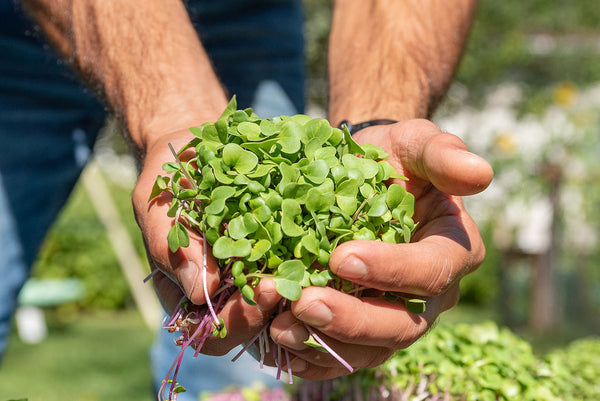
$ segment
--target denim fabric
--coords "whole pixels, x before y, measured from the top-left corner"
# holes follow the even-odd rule
[[[93,95],[80,84],[68,67],[58,60],[13,1],[0,1],[0,278],[0,355],[2,354],[15,303],[15,298],[27,277],[40,245],[49,227],[66,201],[84,165],[97,133],[105,118],[105,110]],[[301,0],[189,0],[186,4],[193,22],[222,82],[231,95],[236,93],[240,107],[255,105],[258,115],[289,114],[303,110],[303,89],[304,71]],[[179,396],[180,401],[195,399],[200,391],[220,389],[236,381],[232,377],[250,377],[248,365],[243,362],[232,364],[226,359],[205,357],[185,363],[181,378],[192,377],[192,382],[187,382],[190,392]],[[158,370],[154,374],[158,381],[163,378],[160,369],[169,364],[174,351],[169,339],[162,338],[153,349],[153,361]],[[221,372],[216,379],[209,379],[209,372]]]

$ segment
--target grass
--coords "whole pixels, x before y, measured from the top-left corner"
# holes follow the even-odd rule
[[[32,345],[22,343],[14,331],[9,341],[8,349],[0,366],[0,401],[25,398],[29,401],[83,401],[126,400],[133,401],[154,399],[148,351],[153,337],[136,311],[122,311],[80,315],[66,320],[49,319],[49,337],[41,343]]]

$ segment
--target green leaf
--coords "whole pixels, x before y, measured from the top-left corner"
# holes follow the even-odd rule
[[[337,146],[341,143],[344,138],[344,133],[338,128],[333,127],[335,128],[332,129],[332,134],[329,139],[328,143],[333,146]]]
[[[289,237],[296,237],[300,236],[305,232],[302,228],[295,223],[295,217],[301,214],[301,208],[299,202],[293,199],[284,199],[282,203],[282,209],[281,226],[283,233]]]
[[[277,166],[274,164],[258,164],[253,172],[248,174],[247,175],[248,178],[261,178],[265,176],[271,172]]]
[[[203,141],[209,141],[213,142],[222,143],[222,142],[214,123],[209,122],[204,124],[203,124],[201,128],[202,130],[202,137]]]
[[[335,196],[337,204],[344,212],[350,215],[354,213],[358,207],[358,203],[356,198],[358,193],[358,185],[355,179],[348,179],[340,184],[335,192]]]
[[[324,144],[329,139],[332,134],[332,128],[327,120],[323,119],[310,119],[304,126],[305,133],[307,139],[318,139],[320,144]]]
[[[223,169],[223,163],[222,159],[214,158],[208,164],[213,168],[213,172],[214,176],[218,182],[227,185],[233,183],[233,178],[228,176]]]
[[[228,141],[228,124],[226,120],[224,119],[219,119],[214,123],[216,131],[221,143],[227,143]]]
[[[287,118],[290,121],[292,121],[300,125],[301,126],[303,126],[313,119],[310,116],[302,114],[298,114]]]
[[[303,247],[309,252],[317,256],[319,255],[319,240],[317,239],[315,231],[313,229],[309,229],[307,234],[303,236],[300,242]]]
[[[264,136],[271,136],[279,132],[280,128],[270,120],[266,119],[263,119],[260,123],[260,130]]]
[[[244,300],[250,305],[256,305],[256,303],[254,300],[254,292],[251,286],[250,285],[246,285],[242,287],[241,292]]]
[[[318,270],[314,272],[310,275],[310,281],[312,285],[321,287],[325,287],[333,277],[331,272],[328,268],[327,270],[319,271]]]
[[[288,183],[282,186],[282,195],[284,199],[295,199],[298,203],[303,204],[306,202],[308,191],[313,187],[309,184]]]
[[[170,177],[165,177],[158,175],[156,179],[150,194],[148,201],[150,201],[159,195],[168,188],[168,185],[170,181]]]
[[[331,168],[339,164],[339,161],[336,155],[336,149],[330,146],[328,147],[322,147],[318,149],[314,152],[313,158],[316,160],[321,160],[325,161],[328,167]]]
[[[365,179],[370,179],[376,176],[379,171],[379,166],[377,162],[373,160],[365,158],[360,158],[352,154],[347,154],[342,156],[342,164],[348,169],[355,169],[361,171]]]
[[[217,239],[213,245],[213,254],[216,258],[221,259],[227,259],[232,257],[236,257],[243,258],[248,256],[251,252],[252,248],[251,243],[248,239],[244,239],[234,240],[228,237],[222,236]]]
[[[231,197],[235,194],[235,188],[227,186],[219,186],[214,189],[211,194],[210,198],[211,202],[204,210],[207,214],[216,215],[220,214],[224,209],[226,200]]]
[[[192,134],[198,138],[202,138],[202,128],[200,127],[190,127],[189,130]]]
[[[172,253],[174,253],[181,247],[188,247],[190,242],[189,234],[185,226],[180,222],[176,222],[169,231],[167,239],[169,248]]]
[[[375,240],[376,238],[375,234],[368,228],[367,227],[363,227],[358,230],[358,231],[354,233],[353,238],[355,240]]]
[[[328,211],[331,206],[335,204],[336,199],[333,192],[322,192],[316,188],[312,188],[307,192],[306,201],[306,209],[311,212],[322,212]]]
[[[322,346],[319,342],[316,341],[312,335],[310,335],[308,340],[304,341],[304,344],[309,346],[315,349],[324,353],[328,353],[328,351],[324,348]]]
[[[415,314],[420,314],[425,312],[426,308],[426,301],[421,299],[405,299],[405,306],[408,311]]]
[[[352,138],[352,136],[349,131],[347,127],[347,126],[344,125],[343,129],[344,139],[348,147],[349,154],[350,153],[355,154],[359,154],[364,155],[364,151]]]
[[[245,267],[243,262],[238,260],[239,261],[234,262],[232,266],[232,275],[235,277],[240,276],[243,274],[244,270]]]
[[[298,260],[289,260],[282,263],[278,268],[275,274],[275,277],[280,278],[284,278],[288,280],[295,281],[301,281],[304,276],[304,272],[306,268],[302,262]]]
[[[257,123],[251,122],[246,121],[241,123],[237,126],[237,131],[246,137],[248,141],[252,141],[254,142],[259,141],[263,139],[261,129]]]
[[[179,166],[177,162],[167,162],[162,165],[162,168],[166,173],[171,174],[172,174],[179,170]]]
[[[226,119],[232,115],[236,110],[237,108],[237,104],[236,97],[237,96],[233,95],[227,106],[221,115],[219,119]]]
[[[305,266],[300,260],[287,260],[279,265],[273,278],[275,282],[277,292],[284,297],[292,301],[297,301],[300,297],[302,288],[299,282],[304,278]]]
[[[386,199],[386,202],[390,210],[394,209],[399,205],[400,205],[404,198],[407,192],[403,187],[397,184],[391,184],[388,188]]]
[[[230,237],[236,240],[238,239],[245,238],[249,233],[249,232],[245,225],[244,221],[243,216],[238,216],[231,220],[228,225],[228,230]]]
[[[317,185],[319,185],[323,183],[329,173],[329,168],[326,162],[322,160],[315,160],[303,168],[300,169],[306,179]]]
[[[269,221],[265,226],[270,236],[272,244],[277,244],[281,241],[283,237],[282,230],[280,223],[273,221]]]
[[[278,142],[281,147],[281,152],[288,154],[292,154],[296,153],[300,150],[301,146],[301,140],[304,136],[301,126],[296,123],[292,121],[287,121],[283,126],[280,133]]]
[[[370,217],[376,217],[383,216],[388,210],[386,203],[386,195],[385,193],[379,194],[372,197],[367,203],[369,208],[367,214]]]
[[[179,385],[177,385],[173,390],[174,393],[182,393],[187,391],[183,386]]]
[[[348,169],[341,165],[337,165],[335,166],[334,166],[330,169],[331,175],[336,185],[342,182],[347,178],[348,178]]]
[[[245,150],[235,143],[228,143],[223,149],[223,162],[237,171],[242,174],[250,173],[258,165],[258,157],[254,153]]]
[[[361,146],[365,152],[365,157],[369,159],[375,159],[373,160],[381,159],[385,159],[389,157],[389,154],[384,151],[384,150],[377,146],[369,143],[365,143],[361,145]]]
[[[271,243],[270,241],[265,239],[261,239],[254,244],[250,255],[247,259],[250,262],[259,260],[261,258],[269,251],[271,247]]]

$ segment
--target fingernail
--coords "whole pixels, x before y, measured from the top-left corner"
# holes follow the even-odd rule
[[[285,347],[295,350],[302,350],[308,347],[303,342],[309,339],[309,334],[307,330],[301,324],[295,323],[289,328],[281,333],[275,340],[279,344]]]
[[[192,261],[185,261],[177,267],[177,276],[180,283],[182,285],[188,299],[192,298],[195,287],[196,281],[200,270],[198,265]]]
[[[355,256],[349,256],[342,264],[338,272],[338,275],[344,278],[349,279],[358,279],[363,277],[367,275],[368,268],[366,264],[362,260]]]
[[[298,315],[299,319],[312,326],[318,327],[327,325],[333,320],[333,316],[332,312],[326,305],[321,302],[315,302],[304,311]]]

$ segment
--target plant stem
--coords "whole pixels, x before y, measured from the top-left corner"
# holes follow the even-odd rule
[[[319,344],[333,356],[337,360],[350,372],[353,372],[354,370],[350,364],[346,361],[330,347],[322,340],[310,326],[303,324],[307,330]]]

